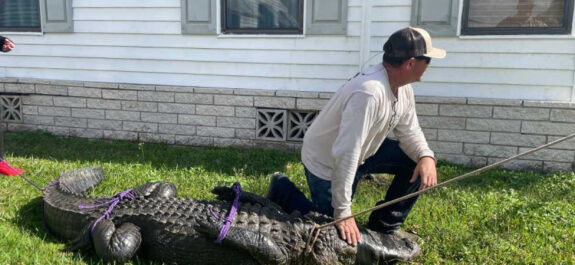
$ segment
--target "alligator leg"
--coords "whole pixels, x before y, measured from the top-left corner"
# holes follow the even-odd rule
[[[116,228],[113,222],[109,220],[103,220],[97,224],[92,235],[92,240],[95,252],[100,257],[109,261],[125,262],[131,259],[135,254],[139,248],[142,240],[139,227],[138,227],[131,223],[124,223],[118,228]]]
[[[171,198],[177,196],[177,190],[175,186],[171,183],[165,182],[156,182],[152,183],[148,183],[144,185],[134,188],[132,192],[136,197],[144,197],[165,198]]]
[[[268,199],[252,193],[248,192],[242,191],[242,195],[240,197],[240,202],[246,202],[254,204],[258,204],[266,207],[270,207],[280,211],[283,211],[280,206]],[[214,187],[211,192],[216,195],[218,200],[229,201],[234,201],[235,194],[232,189],[233,188],[220,186],[218,187]]]
[[[251,256],[261,264],[267,264],[282,265],[286,263],[286,258],[281,251],[278,245],[271,239],[259,233],[245,229],[231,226],[228,232],[222,243],[224,246],[228,246],[250,253]],[[219,236],[220,231],[220,227],[212,224],[201,224],[198,230],[208,234],[215,239]]]

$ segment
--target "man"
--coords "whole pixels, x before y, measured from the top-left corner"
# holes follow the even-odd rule
[[[9,39],[5,37],[1,36],[0,37],[0,43],[1,51],[5,53],[10,51],[15,48],[15,44]]]
[[[268,197],[289,211],[297,210],[303,213],[314,210],[340,219],[351,215],[351,202],[361,175],[372,173],[389,173],[395,176],[382,203],[437,184],[434,153],[429,147],[419,125],[415,109],[414,95],[410,83],[420,81],[432,58],[444,58],[446,54],[444,50],[433,48],[430,36],[425,30],[411,27],[402,29],[392,34],[384,46],[383,62],[355,75],[336,93],[322,110],[305,135],[302,151],[302,160],[313,203],[306,202],[305,197],[286,177],[274,176]],[[406,218],[418,198],[414,197],[373,212],[369,219],[368,227],[379,232],[390,233],[397,231]],[[353,245],[360,241],[360,235],[354,217],[335,224],[342,239]],[[392,130],[399,141],[385,139]]]

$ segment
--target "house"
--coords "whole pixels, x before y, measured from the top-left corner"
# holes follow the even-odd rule
[[[305,130],[320,109],[347,78],[366,67],[380,62],[382,46],[388,36],[397,29],[411,25],[426,28],[434,37],[434,45],[448,50],[447,59],[433,61],[422,82],[414,85],[420,122],[432,148],[440,159],[471,166],[484,166],[575,132],[575,33],[573,29],[574,0],[150,0],[3,0],[0,9],[0,34],[10,38],[18,45],[13,52],[0,55],[0,86],[4,121],[9,131],[42,129],[58,135],[201,146],[231,146],[277,148],[295,150],[300,146]],[[575,142],[567,142],[504,165],[512,170],[572,171],[575,158]]]

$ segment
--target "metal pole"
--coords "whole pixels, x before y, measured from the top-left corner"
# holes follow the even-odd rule
[[[4,110],[1,106],[0,109],[0,157],[3,158],[4,150],[4,122],[3,118],[4,114]]]
[[[438,185],[421,190],[396,199],[387,202],[377,206],[357,213],[331,222],[317,227],[317,229],[321,229],[335,224],[344,220],[348,219],[376,210],[380,209],[393,204],[416,196],[447,185],[480,173],[490,169],[495,168],[505,163],[510,161],[527,155],[537,151],[551,146],[570,139],[575,137],[575,133],[567,136],[554,141],[540,146],[517,155],[508,158],[498,162],[473,171],[438,184]]]

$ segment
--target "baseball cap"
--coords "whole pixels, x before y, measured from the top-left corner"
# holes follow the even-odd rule
[[[384,51],[387,56],[394,58],[408,58],[422,56],[433,58],[441,59],[446,56],[446,51],[442,49],[434,48],[429,33],[423,29],[419,28],[408,27],[399,30],[392,34],[384,45]]]

